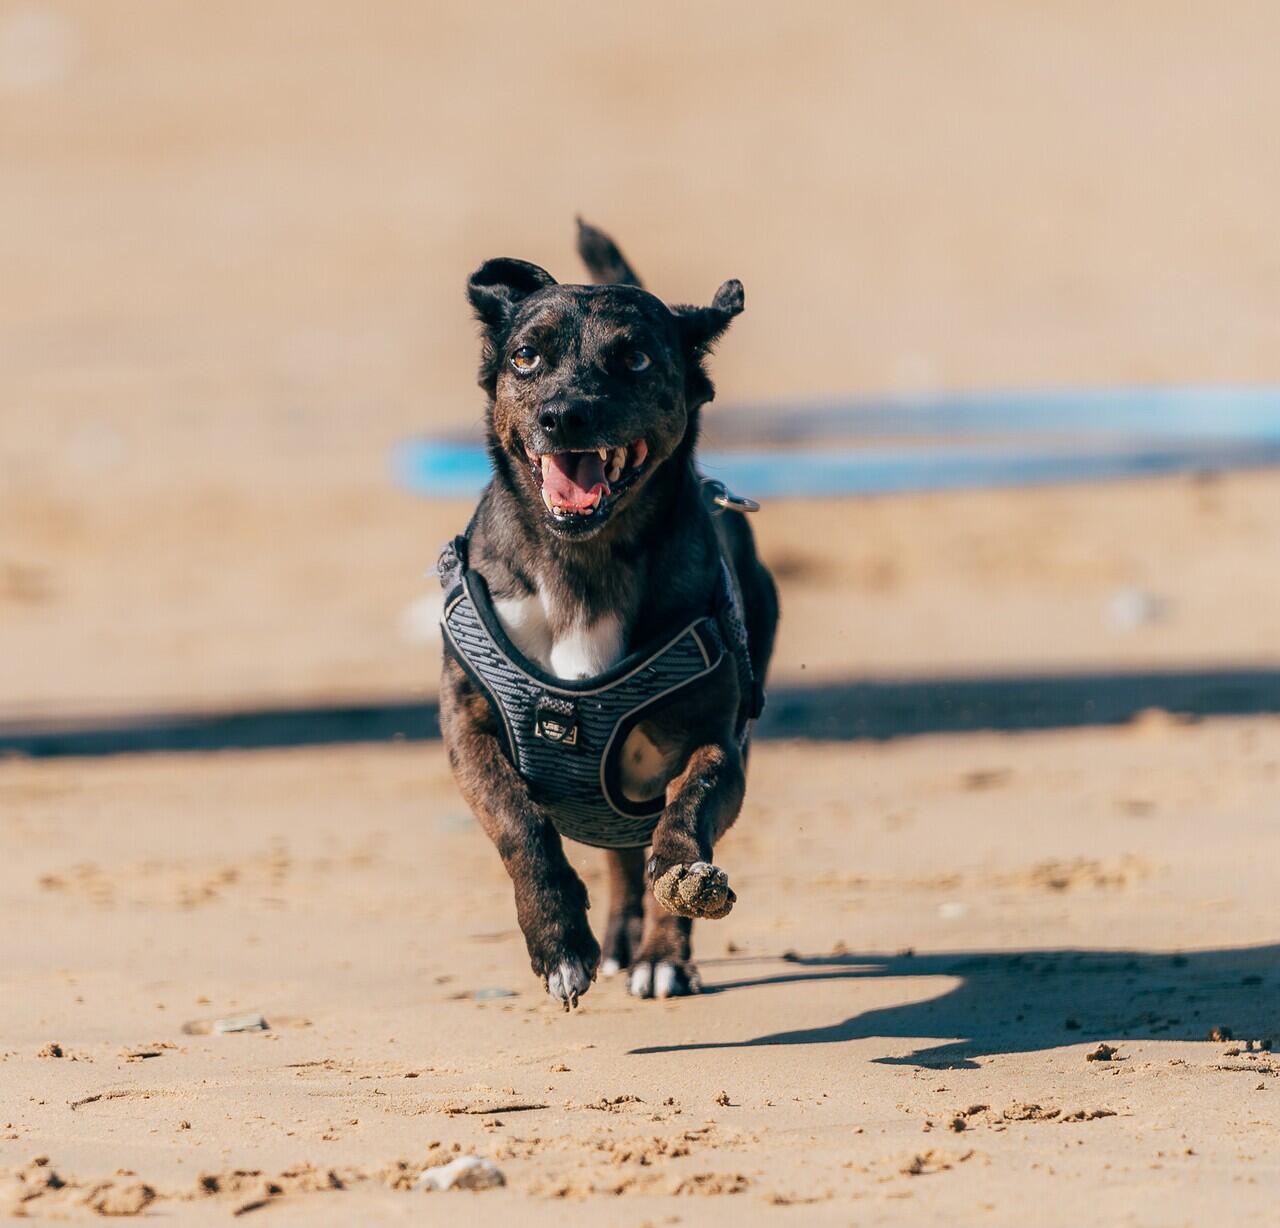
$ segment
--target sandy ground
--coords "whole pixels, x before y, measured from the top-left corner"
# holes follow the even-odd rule
[[[1275,913],[1280,721],[1177,723],[1151,718],[1119,732],[931,739],[864,747],[762,746],[745,815],[719,853],[741,897],[732,916],[695,934],[711,993],[666,1005],[630,1000],[619,982],[599,982],[571,1016],[557,1011],[527,970],[500,864],[454,795],[440,750],[422,747],[10,765],[0,775],[5,1023],[0,1168],[44,1155],[67,1187],[22,1204],[29,1215],[65,1213],[105,1180],[123,1193],[136,1178],[156,1190],[155,1213],[214,1223],[278,1185],[266,1219],[342,1223],[422,1219],[427,1198],[469,1223],[514,1213],[529,1223],[761,1223],[1029,1223],[1099,1223],[1159,1224],[1272,1222],[1279,1169],[1280,1060],[1250,1049],[1280,1022]],[[424,1194],[393,1187],[457,1148],[497,1160],[508,1178],[505,1192]],[[257,1035],[186,1036],[183,1022],[260,1010],[273,1028]],[[598,856],[583,850],[580,863],[602,907]],[[1112,1061],[1086,1060],[1102,1041],[1118,1048]],[[1212,1028],[1230,1028],[1234,1044],[1208,1041]]]
[[[484,256],[520,254],[573,277],[570,219],[577,210],[615,230],[655,287],[673,299],[706,299],[727,275],[745,280],[749,306],[716,357],[720,415],[747,401],[1004,386],[1280,380],[1276,10],[1252,6],[929,4],[647,5],[195,4],[69,0],[0,7],[0,720],[432,695],[437,648],[406,613],[430,587],[422,573],[469,509],[411,499],[388,483],[388,448],[411,431],[475,424],[474,337],[459,287]],[[1200,1224],[1273,1222],[1280,1064],[1257,1044],[1280,1035],[1276,903],[1280,720],[1180,721],[1152,713],[1124,728],[757,747],[745,815],[719,853],[741,899],[731,918],[699,927],[706,996],[645,1004],[602,982],[570,1017],[555,1011],[528,971],[501,868],[457,798],[437,745],[0,764],[0,1207],[50,1217],[113,1210],[219,1224],[244,1207],[272,1222],[681,1223]],[[784,590],[777,681],[1278,666],[1280,475],[769,505],[757,528]],[[498,1161],[506,1190],[428,1196],[401,1188],[457,1148]],[[272,1026],[258,1035],[189,1035],[182,1024],[259,1010]],[[603,910],[598,857],[579,859]]]

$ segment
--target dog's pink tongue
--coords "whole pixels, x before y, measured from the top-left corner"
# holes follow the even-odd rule
[[[609,494],[609,487],[604,474],[604,466],[597,452],[567,452],[549,455],[543,470],[543,488],[554,506],[573,511],[583,511],[595,505],[603,495]]]

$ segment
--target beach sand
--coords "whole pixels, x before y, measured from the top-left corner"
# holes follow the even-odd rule
[[[67,1214],[100,1184],[155,1190],[154,1212],[210,1223],[265,1197],[275,1219],[341,1223],[518,1215],[527,1223],[765,1223],[784,1213],[797,1223],[1166,1223],[1267,1222],[1274,1211],[1280,1058],[1263,1048],[1278,1022],[1274,876],[1280,844],[1274,816],[1280,720],[1186,724],[1150,718],[1116,731],[932,738],[851,746],[770,743],[757,749],[746,811],[717,854],[740,896],[731,917],[695,928],[708,993],[664,1004],[630,999],[619,980],[596,983],[572,1015],[558,1010],[529,972],[500,863],[456,796],[439,747],[419,746],[9,764],[0,776],[6,856],[0,872],[6,993],[0,1199],[32,1194],[11,1172],[41,1154],[66,1185],[20,1204],[28,1215]],[[508,1180],[505,1190],[425,1194],[397,1188],[457,1151],[495,1159]],[[260,1011],[269,1032],[188,1036],[183,1025]],[[600,915],[605,887],[599,853],[575,851]],[[1104,1041],[1118,1050],[1109,1061],[1088,1060]]]

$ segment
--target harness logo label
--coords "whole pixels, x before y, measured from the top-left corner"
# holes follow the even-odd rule
[[[565,746],[576,746],[578,742],[579,726],[576,706],[572,701],[544,695],[538,702],[535,714],[534,731],[536,736],[553,743]]]

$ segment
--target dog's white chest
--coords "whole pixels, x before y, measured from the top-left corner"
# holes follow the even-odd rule
[[[583,679],[599,674],[612,667],[623,656],[621,626],[616,616],[611,615],[590,623],[584,621],[573,624],[552,642],[549,654],[551,672],[559,677],[569,679]]]
[[[494,608],[503,629],[523,654],[557,677],[568,680],[580,680],[603,672],[613,666],[623,656],[623,639],[621,621],[612,613],[590,621],[580,612],[566,619],[552,608],[544,591],[527,597],[494,601]]]

